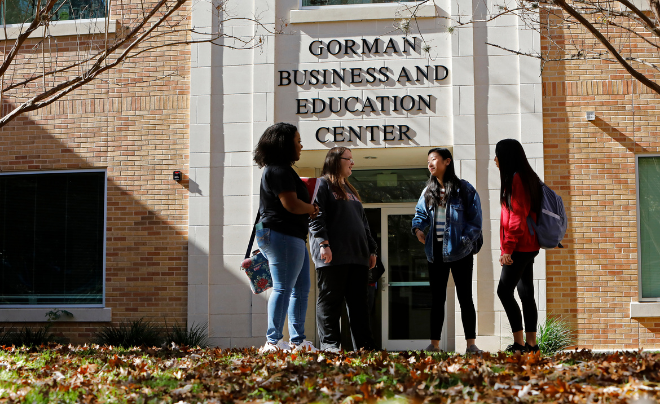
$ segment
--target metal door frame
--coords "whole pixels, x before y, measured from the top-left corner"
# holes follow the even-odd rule
[[[418,340],[390,340],[388,336],[389,324],[389,266],[388,247],[389,239],[388,216],[395,215],[407,215],[414,214],[415,210],[415,203],[399,203],[395,204],[364,204],[365,208],[381,208],[381,236],[380,257],[386,270],[380,281],[380,287],[382,294],[382,305],[381,309],[382,317],[382,342],[383,348],[392,351],[419,350],[423,349],[430,343],[430,339]],[[447,323],[449,319],[447,317],[447,306],[445,303],[445,319],[441,334],[440,349],[447,351]]]

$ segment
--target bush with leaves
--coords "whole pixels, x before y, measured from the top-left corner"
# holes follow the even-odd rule
[[[546,355],[551,355],[567,348],[575,344],[575,332],[573,328],[568,322],[567,320],[560,316],[548,316],[543,324],[540,325],[537,335],[537,342],[541,352]]]
[[[48,318],[46,325],[39,327],[29,327],[25,326],[17,330],[14,326],[4,330],[4,332],[0,332],[0,346],[30,347],[36,347],[45,346],[51,343],[63,343],[64,339],[49,332],[53,321],[59,320],[62,316],[73,317],[72,313],[66,310],[57,309],[53,309],[44,316]]]
[[[57,342],[56,336],[50,333],[51,323],[49,323],[44,326],[35,328],[26,326],[19,329],[10,328],[0,335],[0,346],[33,347],[39,347],[53,342]]]
[[[208,323],[200,324],[193,323],[189,329],[187,326],[176,323],[168,330],[165,343],[169,344],[173,343],[179,346],[196,347],[204,348],[208,346]]]
[[[142,318],[138,320],[130,322],[123,322],[117,326],[106,326],[97,333],[95,338],[97,343],[101,345],[116,346],[127,348],[145,346],[149,347],[160,346],[163,342],[163,333],[161,328],[155,324]]]

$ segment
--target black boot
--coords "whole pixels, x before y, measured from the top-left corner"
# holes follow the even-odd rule
[[[532,346],[527,343],[525,345],[525,350],[526,348],[527,352],[535,353],[539,351],[540,349],[538,345]]]
[[[523,354],[527,352],[527,350],[526,346],[521,345],[515,342],[513,344],[508,346],[505,351],[509,353],[515,354],[517,352],[521,352],[519,353]]]

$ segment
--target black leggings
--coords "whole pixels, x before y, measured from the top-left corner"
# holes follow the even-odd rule
[[[461,310],[462,320],[466,340],[476,338],[476,313],[473,301],[472,290],[473,255],[471,254],[455,262],[443,262],[442,247],[440,242],[434,242],[434,263],[428,262],[431,291],[432,291],[431,324],[431,340],[440,340],[442,328],[444,321],[444,312],[447,290],[448,277],[451,270],[454,281]]]
[[[533,252],[513,252],[512,257],[513,265],[503,265],[497,292],[509,320],[512,332],[518,332],[523,330],[522,318],[520,309],[514,297],[514,290],[517,286],[518,292],[522,305],[522,311],[524,315],[525,332],[536,332],[538,316],[536,303],[534,297],[533,268],[534,258],[538,255],[538,251]]]

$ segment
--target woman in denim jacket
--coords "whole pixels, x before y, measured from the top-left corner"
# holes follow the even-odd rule
[[[440,336],[444,320],[444,310],[449,273],[452,273],[460,306],[468,353],[481,353],[476,344],[476,314],[472,294],[473,255],[477,253],[483,244],[482,229],[482,214],[479,195],[471,184],[458,178],[455,173],[453,159],[450,151],[445,148],[434,148],[428,152],[428,168],[431,174],[416,206],[416,213],[412,222],[412,232],[425,247],[429,268],[430,284],[432,293],[431,324],[431,343],[425,350],[432,351],[439,351]],[[423,232],[429,227],[428,233]]]

